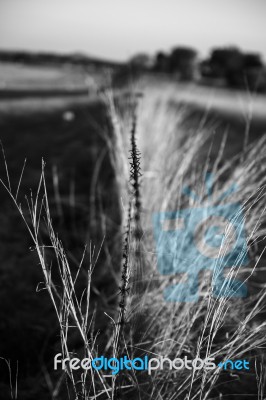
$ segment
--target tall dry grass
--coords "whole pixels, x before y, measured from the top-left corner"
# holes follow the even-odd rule
[[[149,87],[143,97],[136,100],[134,93],[117,99],[109,92],[105,98],[113,130],[111,139],[106,136],[113,167],[116,174],[118,195],[121,201],[123,247],[120,273],[121,283],[118,296],[116,318],[107,315],[113,328],[113,334],[105,345],[105,354],[116,357],[125,354],[132,358],[145,355],[174,358],[188,355],[193,358],[214,357],[218,360],[245,358],[255,361],[256,369],[245,376],[240,373],[233,375],[226,390],[223,384],[226,377],[220,368],[211,371],[203,370],[182,370],[177,373],[166,369],[154,371],[149,377],[147,371],[123,372],[116,376],[111,376],[100,371],[75,373],[68,368],[63,372],[71,383],[69,390],[71,398],[94,399],[174,399],[199,400],[231,398],[233,392],[243,398],[254,391],[261,400],[265,394],[263,373],[264,369],[263,348],[265,344],[266,323],[261,317],[266,295],[264,284],[252,288],[252,277],[256,274],[264,275],[264,249],[266,220],[265,207],[266,136],[249,146],[245,143],[245,151],[230,159],[226,158],[226,135],[222,138],[219,151],[213,161],[210,156],[213,137],[205,114],[196,131],[188,134],[183,123],[188,114],[187,108],[179,104],[171,87],[164,91]],[[213,282],[221,267],[217,266],[212,277],[201,277],[199,288],[199,302],[173,302],[164,300],[163,291],[170,284],[186,281],[186,276],[162,276],[158,271],[152,220],[153,213],[178,210],[187,207],[208,206],[210,199],[205,189],[204,177],[208,171],[214,175],[212,205],[237,202],[243,205],[250,263],[246,268],[241,267],[241,256],[238,264],[227,271],[228,284],[222,287],[222,296],[213,297]],[[8,167],[6,162],[6,179],[1,181],[11,197],[26,226],[38,255],[43,274],[45,287],[49,294],[59,323],[62,353],[64,357],[74,357],[71,332],[75,329],[84,346],[78,350],[79,356],[93,358],[99,355],[97,344],[98,337],[92,334],[93,320],[90,310],[90,293],[93,273],[99,255],[89,243],[90,263],[86,267],[87,272],[83,294],[80,299],[76,293],[76,283],[83,264],[83,256],[78,269],[74,272],[63,245],[53,228],[46,186],[44,163],[37,193],[27,199],[28,209],[24,210],[18,202],[19,185],[15,192],[11,189]],[[235,299],[232,295],[230,284],[236,276],[252,289],[248,297]],[[47,251],[52,251],[56,260],[56,271],[60,284],[54,282],[54,268],[47,261]],[[183,187],[192,187],[201,200],[184,195]],[[53,391],[53,399],[60,398],[60,381]],[[237,185],[237,191],[228,191],[233,185]],[[49,238],[49,243],[43,240],[44,232]]]
[[[155,284],[149,283],[139,302],[134,304],[136,310],[141,309],[145,319],[145,328],[137,346],[141,348],[141,344],[153,354],[174,358],[187,354],[193,357],[214,357],[221,360],[242,358],[255,359],[263,364],[263,348],[265,341],[265,320],[259,316],[265,306],[264,262],[265,240],[265,162],[266,136],[247,146],[245,152],[236,155],[234,159],[226,159],[226,135],[222,138],[219,151],[213,162],[210,155],[213,137],[204,114],[196,132],[189,134],[183,129],[182,122],[188,110],[181,105],[178,111],[176,95],[170,87],[167,93],[152,89],[144,98],[139,120],[139,136],[143,174],[142,187],[143,209],[143,226],[147,229],[143,238],[145,249],[145,268],[144,279],[150,282],[154,280]],[[207,172],[212,172],[214,178],[211,205],[216,205],[236,202],[242,204],[250,262],[246,268],[241,267],[242,259],[241,254],[236,265],[227,271],[228,283],[221,288],[221,297],[213,298],[213,284],[221,266],[218,262],[211,278],[201,280],[199,289],[200,297],[197,303],[166,302],[162,295],[164,288],[173,282],[186,282],[186,277],[160,276],[156,269],[156,250],[151,223],[153,212],[174,211],[187,207],[210,206],[210,198],[206,190],[204,178]],[[188,399],[225,398],[233,393],[246,396],[256,392],[256,381],[251,376],[237,377],[238,383],[232,383],[225,394],[223,389],[219,392],[219,383],[223,378],[219,368],[213,372],[183,371],[176,376],[172,372],[158,371],[153,375],[151,398]],[[237,277],[247,285],[250,293],[247,298],[235,299],[230,292],[230,283]],[[199,200],[184,195],[183,188],[191,187],[199,196]],[[260,275],[262,284],[254,289],[252,285],[252,278],[254,274]],[[246,136],[243,131],[243,142]]]

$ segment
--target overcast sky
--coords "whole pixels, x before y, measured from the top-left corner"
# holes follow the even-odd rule
[[[204,57],[212,46],[236,44],[244,50],[260,51],[266,57],[266,0],[0,0],[0,49],[16,49],[70,52],[84,52],[90,55],[117,60],[124,60],[139,52],[147,52],[152,54],[158,50],[169,50],[176,45],[189,45],[198,49]]]

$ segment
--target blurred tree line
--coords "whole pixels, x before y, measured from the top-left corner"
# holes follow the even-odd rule
[[[57,65],[68,64],[82,66],[93,66],[98,69],[106,67],[113,71],[114,84],[122,85],[130,80],[135,78],[144,73],[159,73],[169,75],[180,81],[198,81],[204,84],[220,85],[227,86],[231,88],[238,88],[261,92],[266,92],[266,68],[264,63],[260,54],[249,52],[243,52],[236,47],[232,47],[214,48],[207,59],[200,60],[197,51],[191,47],[180,46],[173,49],[168,53],[160,51],[153,58],[145,53],[140,53],[131,58],[128,63],[119,63],[92,58],[82,54],[72,54],[66,55],[60,54],[17,51],[8,51],[0,50],[0,62],[14,62],[33,65]]]
[[[183,81],[188,81],[192,80],[197,79],[198,75],[198,58],[197,51],[191,48],[185,47],[175,47],[169,55],[163,52],[158,52],[155,59],[154,66],[154,71],[168,73],[173,74]]]
[[[41,65],[59,65],[66,64],[82,66],[90,66],[92,65],[96,67],[106,66],[108,67],[115,68],[120,67],[122,63],[91,57],[81,53],[63,54],[44,52],[17,51],[7,50],[0,50],[0,62],[8,62],[17,63],[36,66]]]
[[[154,58],[149,57],[146,53],[136,54],[119,72],[119,76],[127,76],[128,72],[132,76],[136,76],[146,72],[161,73],[170,75],[180,81],[197,81],[207,84],[227,86],[233,88],[248,89],[254,91],[266,92],[266,68],[264,63],[260,54],[254,53],[246,53],[235,47],[216,48],[212,50],[208,58],[200,61],[196,49],[188,47],[176,47],[170,53],[158,52]]]
[[[221,79],[230,87],[235,88],[247,88],[251,90],[264,91],[266,90],[266,72],[264,64],[260,54],[256,53],[244,53],[235,47],[229,47],[227,48],[217,48],[212,51],[209,58],[201,62],[199,66],[202,78]]]

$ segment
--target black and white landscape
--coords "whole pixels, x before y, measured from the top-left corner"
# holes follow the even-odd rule
[[[0,0],[0,340],[0,399],[37,400],[113,399],[142,400],[232,400],[265,399],[266,291],[266,212],[265,208],[266,160],[266,82],[265,23],[266,3],[262,0],[221,1],[203,0],[72,1]],[[85,358],[90,368],[74,368]]]

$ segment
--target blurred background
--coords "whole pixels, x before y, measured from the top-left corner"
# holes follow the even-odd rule
[[[119,269],[121,244],[120,229],[121,220],[120,207],[108,138],[112,138],[112,128],[102,95],[109,90],[118,98],[138,82],[148,97],[155,89],[162,95],[171,91],[172,101],[187,110],[182,125],[184,132],[196,131],[202,122],[216,131],[212,154],[213,160],[220,146],[220,141],[226,129],[229,144],[224,157],[230,159],[243,149],[243,136],[248,124],[250,143],[265,134],[266,124],[265,108],[266,104],[266,28],[265,24],[266,4],[265,0],[111,0],[0,0],[0,136],[9,170],[10,185],[14,192],[19,185],[18,201],[27,206],[25,195],[29,199],[36,195],[43,159],[46,164],[45,170],[52,217],[55,229],[63,240],[74,269],[78,267],[85,244],[95,243],[95,253],[102,248],[92,287],[92,303],[94,311],[108,310],[111,316],[115,308],[118,285],[116,273]],[[53,370],[52,358],[60,349],[60,338],[55,314],[46,291],[42,290],[43,281],[42,272],[30,238],[9,196],[1,184],[0,191],[0,357],[10,361],[13,387],[18,382],[19,399],[67,398],[59,377]],[[10,399],[10,374],[4,359],[1,363],[0,386],[0,399]],[[106,319],[100,317],[92,328],[105,340],[109,335]],[[0,178],[7,183],[6,168],[3,155],[0,161]],[[82,345],[73,333],[73,349]],[[25,158],[27,162],[21,183],[20,178]],[[89,263],[90,253],[85,253],[85,263]],[[48,253],[48,262],[53,262],[53,256]],[[80,295],[83,289],[81,274],[80,290]],[[103,235],[106,243],[101,247]]]

